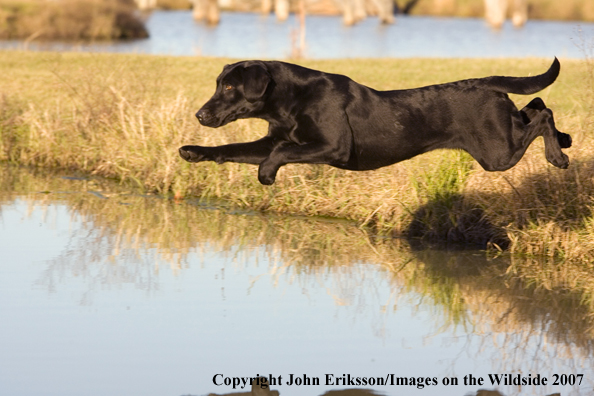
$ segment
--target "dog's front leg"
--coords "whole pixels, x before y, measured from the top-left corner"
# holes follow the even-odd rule
[[[289,163],[323,164],[338,165],[344,163],[349,159],[344,156],[349,154],[342,148],[327,143],[315,142],[300,145],[295,143],[288,143],[277,146],[263,162],[259,166],[258,178],[261,184],[266,185],[270,185],[274,183],[278,171],[280,167]]]
[[[214,161],[218,163],[230,162],[254,164],[259,164],[269,156],[275,144],[274,139],[268,136],[253,142],[243,143],[237,143],[213,147],[195,146],[184,146],[179,149],[179,153],[182,158],[189,162]]]

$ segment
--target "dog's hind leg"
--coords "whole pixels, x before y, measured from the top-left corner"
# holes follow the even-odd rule
[[[531,120],[529,124],[525,126],[526,132],[526,136],[529,140],[526,144],[526,148],[534,138],[534,136],[543,136],[545,145],[545,155],[548,161],[555,166],[562,169],[566,169],[569,164],[569,159],[560,149],[571,146],[571,139],[569,135],[560,132],[556,129],[552,111],[548,107],[538,112]]]
[[[519,111],[521,115],[525,124],[529,124],[542,110],[546,109],[546,106],[544,102],[541,98],[535,98],[524,107],[524,108]]]
[[[541,98],[535,98],[524,107],[524,108],[520,110],[520,114],[523,120],[526,125],[530,124],[534,118],[538,116],[543,110],[548,110],[544,102]],[[556,136],[560,148],[567,148],[571,147],[572,142],[571,135],[558,131],[554,125],[554,119],[552,123]],[[551,120],[552,118],[552,111],[551,113]]]
[[[518,163],[530,145],[537,137],[543,136],[545,145],[545,156],[550,163],[559,168],[566,169],[569,164],[569,158],[560,150],[571,146],[571,138],[566,134],[560,132],[556,129],[552,111],[546,107],[543,101],[537,97],[519,112],[510,99],[506,98],[481,119],[483,124],[478,126],[490,131],[479,140],[466,139],[459,148],[464,149],[478,161],[486,171],[505,171]]]

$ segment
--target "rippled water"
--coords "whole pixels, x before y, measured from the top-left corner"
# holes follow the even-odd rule
[[[351,28],[343,26],[341,18],[311,15],[306,17],[306,39],[305,58],[394,57],[554,57],[582,58],[592,51],[592,39],[594,35],[594,24],[581,22],[538,21],[531,19],[523,29],[514,29],[509,22],[499,31],[494,31],[487,26],[483,19],[471,18],[446,18],[407,16],[398,17],[394,25],[379,25],[377,18],[369,18]],[[291,55],[293,38],[298,29],[298,23],[292,14],[286,23],[278,23],[272,15],[267,17],[250,13],[223,13],[221,22],[216,28],[194,22],[190,11],[154,11],[148,19],[147,25],[151,38],[143,40],[86,45],[31,43],[27,45],[17,41],[3,42],[0,47],[42,49],[147,53],[152,54],[217,56],[239,58],[286,58]]]
[[[247,391],[220,384],[227,378],[261,375],[283,378],[273,389],[286,395],[319,395],[334,389],[333,395],[358,396],[375,394],[456,396],[475,395],[478,389],[497,389],[504,395],[544,395],[559,391],[564,395],[591,395],[594,388],[593,317],[571,296],[544,290],[533,291],[506,284],[498,274],[510,264],[509,258],[487,258],[480,252],[413,251],[403,240],[375,240],[350,223],[239,212],[214,204],[172,201],[138,194],[105,181],[57,174],[43,175],[20,169],[0,167],[0,352],[0,394],[22,396],[116,395],[139,396],[226,394]],[[488,379],[490,373],[548,377],[585,374],[580,386],[493,386]],[[337,382],[335,378],[393,378],[417,381],[414,385],[358,386]],[[292,376],[320,378],[320,385],[287,385]],[[484,384],[464,385],[464,377],[484,378]],[[427,376],[438,385],[418,386]],[[459,385],[443,385],[456,378]]]

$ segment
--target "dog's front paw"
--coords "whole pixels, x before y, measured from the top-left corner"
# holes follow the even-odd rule
[[[204,154],[200,152],[201,147],[199,146],[184,146],[180,148],[179,149],[179,153],[181,157],[185,160],[189,162],[199,162],[204,160]]]

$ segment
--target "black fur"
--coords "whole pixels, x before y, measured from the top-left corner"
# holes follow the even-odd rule
[[[560,65],[556,57],[549,70],[543,74],[531,77],[506,77],[496,76],[466,80],[406,90],[378,91],[355,82],[346,76],[322,72],[279,61],[245,61],[225,66],[218,78],[215,94],[196,114],[202,125],[215,128],[241,118],[260,118],[270,122],[267,136],[253,142],[230,144],[216,147],[184,146],[179,149],[181,157],[190,162],[208,161],[259,164],[258,180],[264,185],[273,184],[279,167],[291,163],[325,164],[349,170],[370,170],[396,163],[438,148],[462,149],[468,152],[488,171],[504,171],[515,165],[535,138],[544,136],[546,159],[555,166],[564,169],[568,167],[569,159],[560,149],[571,147],[571,136],[556,130],[552,112],[539,97],[519,111],[506,93],[533,94],[552,84],[559,73]]]

